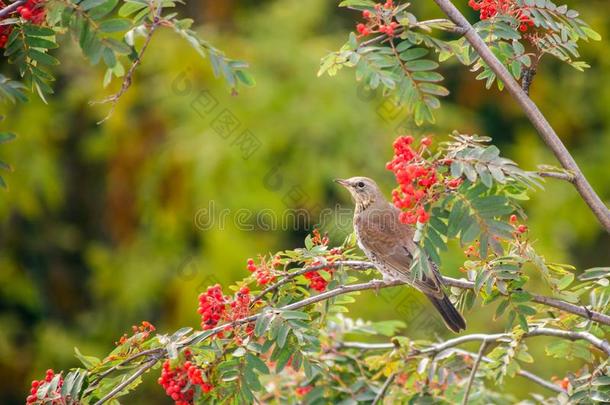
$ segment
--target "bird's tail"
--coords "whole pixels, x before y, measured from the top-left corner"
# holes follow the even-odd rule
[[[462,330],[466,330],[466,323],[463,317],[451,302],[445,293],[442,298],[438,298],[434,296],[428,294],[427,296],[438,311],[441,315],[445,323],[453,332],[458,333]]]

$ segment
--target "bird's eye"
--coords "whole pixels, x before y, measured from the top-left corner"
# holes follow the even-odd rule
[[[365,184],[365,183],[361,181],[362,182],[358,182],[357,185],[358,188],[364,188]]]

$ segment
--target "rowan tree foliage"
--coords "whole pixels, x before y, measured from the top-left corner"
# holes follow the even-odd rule
[[[171,30],[179,37],[188,42],[201,57],[208,59],[216,76],[222,77],[234,92],[240,84],[249,86],[254,83],[245,62],[230,59],[221,51],[202,38],[191,27],[194,20],[181,17],[173,10],[182,1],[145,0],[17,0],[7,5],[0,1],[0,47],[4,56],[14,68],[10,75],[0,74],[0,101],[17,102],[26,102],[31,92],[45,101],[53,92],[54,77],[52,67],[61,61],[54,55],[63,38],[77,42],[84,57],[91,65],[101,65],[106,68],[102,86],[109,86],[113,80],[120,81],[120,86],[116,93],[102,100],[92,100],[92,103],[109,104],[109,110],[107,118],[111,115],[115,105],[131,85],[135,71],[142,61],[147,47],[156,31],[161,28]],[[13,139],[15,134],[1,132],[0,143]],[[0,160],[0,168],[11,169],[8,165]],[[6,187],[6,183],[0,175],[0,186]]]
[[[49,369],[43,379],[34,381],[26,403],[101,404],[127,396],[145,379],[155,379],[175,404],[220,403],[512,403],[517,400],[502,388],[505,377],[517,376],[544,387],[549,395],[532,394],[541,404],[610,402],[610,343],[605,339],[610,329],[610,267],[579,269],[541,256],[529,236],[527,215],[520,203],[543,191],[544,178],[573,184],[606,230],[610,231],[610,215],[542,115],[526,94],[534,79],[537,66],[546,54],[581,70],[589,66],[578,58],[579,42],[599,39],[599,35],[579,18],[576,11],[547,0],[469,0],[481,19],[471,26],[449,0],[434,0],[450,19],[420,20],[409,11],[409,3],[350,0],[340,3],[363,14],[342,50],[322,58],[320,73],[334,74],[343,67],[354,67],[357,79],[373,89],[383,87],[384,95],[410,111],[416,124],[434,121],[433,110],[440,106],[439,97],[447,95],[440,64],[455,57],[487,84],[509,89],[563,167],[540,167],[530,172],[504,156],[489,137],[455,131],[448,142],[437,143],[432,136],[418,139],[408,134],[397,138],[384,160],[397,181],[391,200],[401,211],[400,221],[416,228],[415,240],[420,248],[409,271],[414,279],[430,273],[430,259],[442,267],[443,252],[454,242],[465,250],[461,279],[444,277],[453,301],[467,318],[477,303],[489,313],[489,320],[503,325],[504,332],[491,334],[466,332],[447,340],[415,340],[405,332],[402,320],[380,322],[349,319],[348,314],[360,291],[399,286],[402,282],[376,281],[374,267],[358,250],[353,235],[337,246],[317,230],[306,238],[302,247],[246,260],[243,279],[230,286],[213,285],[201,293],[193,308],[201,317],[201,325],[164,334],[145,320],[117,340],[115,349],[101,359],[74,350],[82,365],[59,373]],[[106,81],[125,75],[119,92],[106,101],[116,103],[128,86],[155,29],[170,27],[204,53],[230,86],[252,83],[243,63],[229,60],[189,30],[190,23],[166,12],[175,2],[99,0],[28,2],[19,7],[5,6],[2,12],[5,54],[17,67],[23,83],[4,78],[1,93],[10,100],[23,100],[26,87],[45,97],[52,93],[52,76],[44,67],[58,62],[51,54],[59,34],[71,33],[90,62],[107,65]],[[528,351],[528,343],[540,335],[554,338],[544,349],[549,357],[583,359],[585,366],[551,382],[526,370],[535,359]],[[541,276],[550,293],[542,296],[531,290],[530,279]],[[467,342],[480,342],[476,354],[460,347]],[[139,47],[134,38],[144,37]],[[1,134],[0,142],[12,136]],[[368,343],[373,337],[383,343]]]

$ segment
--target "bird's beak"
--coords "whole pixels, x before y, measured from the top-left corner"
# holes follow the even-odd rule
[[[347,187],[349,186],[349,182],[347,180],[341,179],[335,179],[334,181],[339,184],[345,187]]]

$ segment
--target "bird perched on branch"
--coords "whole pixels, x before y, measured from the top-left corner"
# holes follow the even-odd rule
[[[448,328],[457,333],[466,328],[465,320],[450,301],[443,289],[443,282],[442,277],[435,263],[429,260],[432,271],[428,274],[423,274],[419,277],[413,277],[409,274],[414,257],[419,248],[413,240],[414,228],[399,221],[399,211],[396,207],[386,200],[376,183],[372,179],[364,177],[353,177],[348,179],[340,179],[334,180],[346,188],[351,194],[355,203],[355,207],[353,224],[357,240],[360,247],[383,276],[384,281],[400,280],[411,285],[426,295],[441,315]]]

